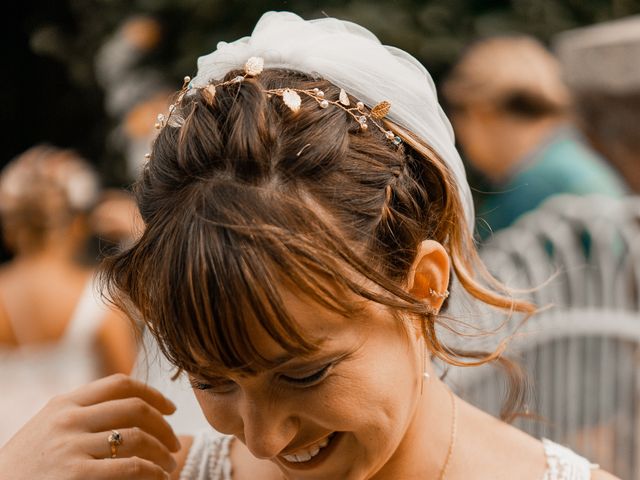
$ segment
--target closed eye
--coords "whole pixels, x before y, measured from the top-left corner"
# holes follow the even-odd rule
[[[281,377],[287,382],[291,384],[302,386],[310,386],[318,383],[324,379],[328,374],[333,364],[331,363],[326,365],[318,370],[310,374],[301,377],[288,375],[282,375]]]
[[[227,379],[218,379],[214,381],[208,382],[204,382],[194,378],[190,378],[189,381],[193,389],[200,390],[207,390],[211,391],[215,393],[226,393],[232,390],[236,383]]]

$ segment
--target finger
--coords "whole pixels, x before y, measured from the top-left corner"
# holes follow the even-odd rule
[[[111,400],[128,398],[129,397],[138,397],[145,401],[163,414],[172,414],[176,409],[175,405],[167,398],[162,395],[159,391],[149,386],[126,375],[120,374],[115,374],[95,381],[80,388],[69,394],[69,398],[79,405],[83,406],[87,406]]]
[[[176,462],[174,458],[166,447],[154,437],[139,428],[129,428],[117,430],[122,440],[120,445],[114,446],[116,458],[125,458],[138,457],[149,461],[161,467],[168,472],[172,472],[177,466]],[[97,459],[110,459],[112,455],[111,443],[109,441],[112,431],[89,434],[86,444],[86,450],[89,455]]]
[[[172,428],[159,411],[139,397],[108,401],[86,407],[79,412],[79,423],[85,426],[87,430],[94,432],[107,431],[117,429],[138,427],[157,439],[171,451],[179,451],[180,443]]]
[[[131,458],[101,459],[86,460],[81,467],[86,474],[77,478],[85,478],[93,480],[167,480],[170,478],[169,473],[159,466],[148,460],[137,457],[129,457]]]

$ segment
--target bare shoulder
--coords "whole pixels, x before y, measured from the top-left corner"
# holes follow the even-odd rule
[[[190,448],[193,443],[193,436],[178,436],[181,444],[181,448],[178,452],[174,454],[174,458],[176,462],[177,466],[171,476],[171,480],[179,480],[181,472],[186,462]]]
[[[594,471],[591,476],[591,480],[620,480],[620,478],[613,475],[603,470],[598,470]]]

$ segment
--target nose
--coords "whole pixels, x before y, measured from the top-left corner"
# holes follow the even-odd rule
[[[299,427],[299,419],[290,410],[282,400],[274,399],[256,399],[245,395],[240,404],[239,409],[243,424],[244,443],[254,456],[261,459],[270,459],[280,454],[295,437]]]

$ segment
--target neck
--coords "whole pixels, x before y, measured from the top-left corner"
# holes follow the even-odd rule
[[[430,379],[425,380],[424,389],[418,400],[414,416],[402,441],[392,458],[371,480],[412,479],[440,479],[448,457],[452,439],[454,414],[451,393],[448,387],[433,374]],[[451,456],[450,463],[455,457],[455,447]]]
[[[17,249],[15,261],[20,262],[36,262],[59,263],[67,264],[75,262],[75,258],[78,252],[78,246],[74,239],[64,235],[62,236],[57,236],[47,239],[45,243],[38,248]]]

